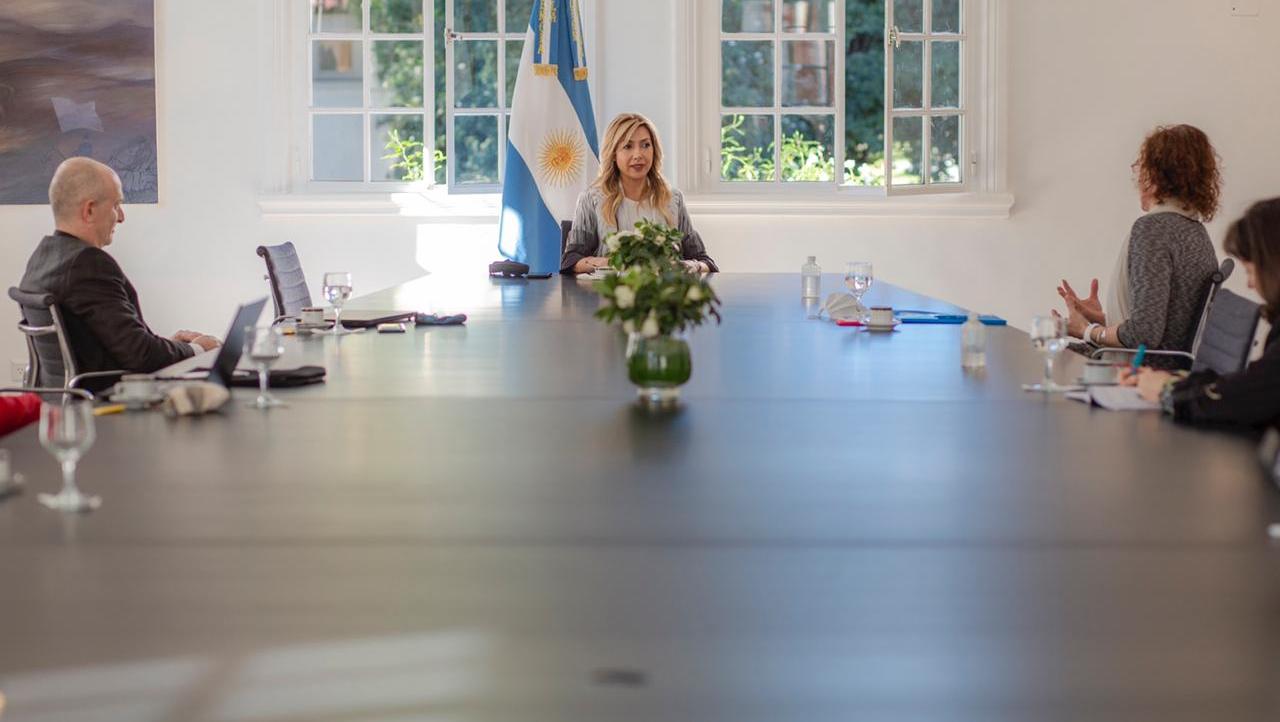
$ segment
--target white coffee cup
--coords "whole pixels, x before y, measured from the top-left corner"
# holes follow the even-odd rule
[[[888,326],[893,324],[894,320],[893,308],[889,307],[881,306],[870,307],[870,324],[878,326]]]
[[[152,399],[157,395],[158,389],[157,383],[154,377],[148,374],[126,374],[121,377],[119,382],[113,387],[111,395],[113,399]]]
[[[1117,369],[1115,365],[1109,362],[1100,360],[1088,360],[1085,365],[1082,380],[1088,384],[1112,384],[1116,382],[1117,378]]]
[[[300,310],[300,323],[308,325],[321,325],[324,321],[324,312],[322,308],[314,307],[307,307]]]

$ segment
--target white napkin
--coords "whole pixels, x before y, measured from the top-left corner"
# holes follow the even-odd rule
[[[174,385],[165,392],[165,399],[162,407],[165,413],[170,416],[197,415],[217,410],[230,398],[229,390],[220,385],[207,382],[196,382]]]
[[[837,292],[829,295],[824,303],[820,313],[826,313],[833,321],[842,320],[854,320],[858,318],[858,303],[849,293]]]

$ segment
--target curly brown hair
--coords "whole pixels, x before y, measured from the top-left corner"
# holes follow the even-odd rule
[[[1280,197],[1258,202],[1251,206],[1243,217],[1231,224],[1224,241],[1224,252],[1255,266],[1256,290],[1266,303],[1265,312],[1268,319],[1274,321],[1280,313]]]
[[[1205,133],[1196,127],[1184,124],[1158,127],[1144,139],[1135,165],[1139,180],[1150,185],[1157,202],[1171,201],[1199,214],[1203,221],[1212,220],[1218,209],[1221,186],[1219,167],[1220,158]]]

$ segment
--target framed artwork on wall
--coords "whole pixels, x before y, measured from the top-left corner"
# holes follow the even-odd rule
[[[154,0],[7,0],[0,4],[0,170],[0,204],[47,204],[47,191],[54,169],[66,158],[85,155],[113,167],[122,179],[126,203],[155,203],[159,199],[156,136]]]

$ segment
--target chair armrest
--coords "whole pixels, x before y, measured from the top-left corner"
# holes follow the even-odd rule
[[[107,371],[89,372],[78,374],[70,379],[67,385],[69,389],[77,388],[83,380],[113,377],[118,377],[130,372],[126,370],[111,370]]]
[[[64,394],[74,395],[89,401],[95,400],[95,397],[89,392],[82,389],[74,388],[67,388],[67,389],[47,387],[0,387],[0,393],[33,393],[39,395]]]
[[[1115,347],[1103,347],[1095,350],[1091,355],[1091,359],[1097,360],[1107,353],[1115,353],[1125,355],[1136,355],[1138,350],[1134,349]],[[1147,350],[1144,355],[1153,356],[1160,356],[1179,357],[1194,361],[1194,356],[1190,353],[1181,351],[1159,350]]]

